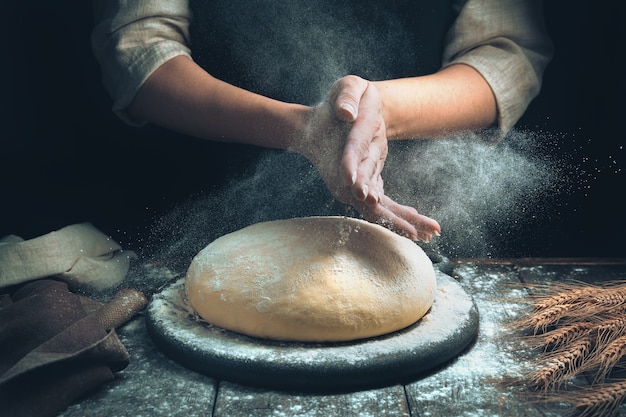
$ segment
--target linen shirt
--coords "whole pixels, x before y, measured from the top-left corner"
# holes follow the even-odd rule
[[[541,0],[453,0],[453,9],[457,15],[446,37],[441,68],[460,63],[471,66],[480,73],[490,86],[496,99],[498,111],[498,124],[502,133],[511,129],[523,114],[531,101],[539,93],[543,73],[552,56],[553,48],[545,27]],[[94,0],[95,25],[92,35],[92,48],[101,68],[103,83],[113,101],[113,111],[126,122],[133,125],[143,125],[144,121],[131,119],[125,111],[142,85],[155,70],[168,60],[181,55],[192,58],[190,47],[190,26],[192,15],[188,0]]]

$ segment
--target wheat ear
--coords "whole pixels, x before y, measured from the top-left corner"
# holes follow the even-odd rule
[[[622,305],[626,304],[626,285],[622,283],[618,285],[613,283],[606,286],[598,289],[591,297],[590,302],[596,305],[602,306],[613,307]]]
[[[584,337],[561,350],[552,352],[546,356],[546,364],[530,374],[529,383],[537,389],[545,391],[549,391],[557,389],[569,378],[574,376],[580,372],[585,360],[588,356],[593,345],[592,337]]]
[[[585,389],[576,390],[558,395],[554,400],[570,403],[576,408],[576,417],[590,417],[595,416],[610,417],[616,414],[620,405],[626,397],[626,381],[620,381],[618,382],[602,384]]]
[[[531,299],[533,299],[533,311],[540,311],[555,305],[569,304],[583,307],[587,305],[612,307],[610,306],[626,305],[626,280],[606,282],[601,286],[575,281],[569,282],[552,283],[551,285],[527,286],[528,289],[542,289],[540,293],[531,294]]]
[[[541,335],[537,338],[539,342],[538,347],[543,347],[546,349],[556,349],[580,339],[589,335],[593,328],[593,324],[588,322],[581,322],[554,329]]]
[[[562,305],[555,305],[539,312],[531,315],[526,319],[526,327],[532,329],[534,335],[538,334],[545,333],[549,327],[557,323],[569,313],[571,305],[567,304]]]
[[[594,292],[594,289],[587,287],[583,287],[579,288],[572,283],[572,287],[564,288],[562,287],[560,291],[543,294],[535,295],[533,305],[533,310],[537,312],[544,310],[557,305],[575,304],[589,297],[590,294]]]

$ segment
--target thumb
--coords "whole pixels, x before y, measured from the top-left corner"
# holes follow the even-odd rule
[[[337,117],[342,120],[348,122],[354,122],[358,116],[358,110],[361,99],[368,86],[368,82],[366,80],[356,76],[347,76],[336,81],[331,90],[329,98],[334,107]]]

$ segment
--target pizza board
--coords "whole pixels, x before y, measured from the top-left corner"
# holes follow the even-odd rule
[[[186,367],[214,378],[263,388],[323,392],[346,391],[385,386],[409,381],[437,368],[456,357],[473,341],[478,331],[479,316],[474,301],[454,279],[436,269],[437,284],[435,300],[429,312],[416,323],[402,330],[378,337],[338,343],[310,343],[286,342],[255,338],[232,332],[204,322],[195,315],[185,301],[184,278],[178,280],[154,295],[146,313],[146,324],[153,341],[165,354]]]

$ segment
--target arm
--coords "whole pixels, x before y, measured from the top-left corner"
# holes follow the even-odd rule
[[[473,131],[491,126],[497,121],[497,110],[495,97],[489,85],[481,75],[470,66],[460,64],[448,67],[434,74],[420,77],[374,82],[381,94],[383,114],[387,127],[387,135],[388,139],[435,138],[465,131]]]
[[[215,140],[244,142],[256,145],[278,148],[287,148],[296,131],[302,132],[306,116],[311,111],[307,107],[284,103],[257,95],[217,80],[202,69],[192,60],[188,46],[191,15],[187,0],[157,1],[93,0],[96,25],[92,33],[92,49],[100,64],[104,84],[113,100],[113,111],[130,125],[141,125],[149,122],[195,136]]]
[[[371,82],[355,77],[346,77],[337,83],[329,98],[338,119],[351,122],[353,127],[349,133],[340,168],[344,183],[349,185],[354,196],[368,195],[364,201],[371,203],[384,194],[380,177],[387,153],[386,139],[432,138],[485,128],[497,124],[500,129],[499,139],[515,124],[533,98],[538,94],[543,72],[552,55],[552,45],[544,27],[541,0],[489,0],[483,1],[461,0],[456,2],[458,17],[449,32],[441,71],[431,75],[410,78]],[[360,96],[373,88],[379,92],[380,102],[363,101]],[[380,135],[373,127],[385,125],[386,137],[381,141]],[[370,125],[370,130],[360,128],[364,125]]]
[[[382,97],[383,114],[389,139],[432,138],[489,127],[497,124],[501,132],[500,138],[513,126],[539,91],[543,73],[553,53],[552,44],[547,34],[543,21],[541,0],[488,0],[484,1],[462,0],[455,3],[458,16],[448,34],[441,70],[434,74],[418,77],[374,82]],[[358,99],[350,99],[353,106],[358,106]]]
[[[497,124],[500,130],[500,136],[494,139],[502,138],[506,132],[512,128],[525,111],[530,102],[536,97],[540,90],[543,74],[553,55],[553,46],[546,29],[543,14],[543,0],[466,0],[457,2],[456,6],[459,13],[447,36],[443,57],[442,68],[463,64],[472,68],[483,77],[493,92],[497,106]]]
[[[128,108],[128,113],[133,119],[144,120],[171,129],[194,136],[214,140],[238,142],[261,146],[283,149],[289,149],[295,146],[293,142],[301,136],[311,112],[310,107],[277,101],[228,84],[211,76],[188,57],[178,56],[166,62],[155,71],[142,86]]]

